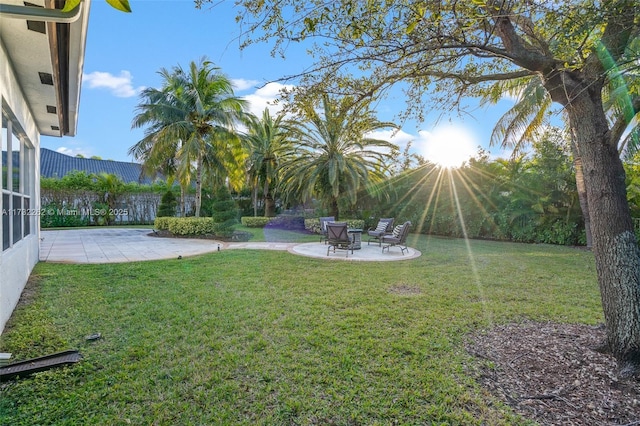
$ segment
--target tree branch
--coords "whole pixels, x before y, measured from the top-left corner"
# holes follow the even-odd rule
[[[606,26],[603,34],[601,38],[601,49],[596,48],[588,57],[585,66],[585,72],[595,75],[601,74],[613,67],[624,54],[634,28],[634,22],[640,12],[640,7],[635,0],[627,0],[619,3],[615,6],[610,8],[606,17]]]
[[[543,54],[528,43],[518,34],[510,18],[506,15],[489,8],[490,13],[492,14],[495,21],[496,34],[501,39],[510,60],[519,66],[529,70],[541,73],[547,73],[556,65],[556,61],[551,57]]]
[[[445,73],[434,71],[430,71],[422,74],[421,72],[415,76],[427,76],[452,79],[458,80],[466,84],[474,84],[491,81],[501,81],[515,79],[534,75],[537,73],[529,70],[522,70],[507,73],[503,73],[483,75],[469,76],[453,73]]]

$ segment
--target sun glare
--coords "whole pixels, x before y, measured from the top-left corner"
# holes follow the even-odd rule
[[[447,168],[453,168],[460,167],[462,163],[470,159],[477,152],[477,145],[473,136],[470,132],[460,127],[449,126],[436,128],[433,132],[426,133],[422,151],[425,159],[442,167]]]

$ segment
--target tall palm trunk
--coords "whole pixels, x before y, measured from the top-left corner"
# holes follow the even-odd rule
[[[574,158],[575,176],[577,189],[579,202],[583,216],[586,238],[586,247],[590,249],[592,246],[592,239],[591,224],[589,212],[589,207],[584,180],[582,161],[578,153],[574,143],[571,143]]]
[[[195,192],[196,190],[195,199],[195,217],[200,217],[201,204],[202,184],[202,179],[203,157],[203,153],[201,149],[197,156],[196,171],[196,185]]]
[[[254,183],[252,193],[253,203],[254,213],[254,217],[257,217],[258,207],[258,195],[257,182],[254,181]]]
[[[339,211],[338,202],[337,198],[332,197],[330,202],[329,211],[330,215],[334,217],[337,221],[339,218]]]
[[[270,191],[268,179],[265,179],[264,190],[263,188],[264,194],[264,199],[265,217],[275,217],[275,201]]]
[[[185,218],[186,214],[186,195],[184,185],[180,184],[180,216]]]
[[[589,206],[584,179],[583,167],[580,152],[576,144],[574,135],[572,133],[570,145],[574,161],[575,175],[578,197],[584,221],[586,238],[586,244],[587,248],[592,248],[592,241],[591,222],[589,212]]]

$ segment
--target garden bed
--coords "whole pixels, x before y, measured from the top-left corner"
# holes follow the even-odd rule
[[[468,346],[469,353],[490,362],[479,371],[479,380],[490,392],[523,416],[544,425],[637,425],[640,418],[640,382],[636,379],[620,379],[617,375],[614,358],[593,349],[606,337],[602,327],[573,324],[526,322],[528,323],[499,326],[487,332],[474,335]]]

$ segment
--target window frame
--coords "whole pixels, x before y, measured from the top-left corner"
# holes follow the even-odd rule
[[[35,229],[34,225],[33,202],[35,188],[32,181],[35,178],[31,175],[35,169],[35,148],[20,125],[18,121],[3,104],[2,113],[2,132],[0,136],[2,151],[2,173],[0,173],[0,191],[2,195],[0,199],[0,206],[2,217],[0,224],[0,233],[2,240],[2,248],[0,252],[6,251],[33,233]]]

